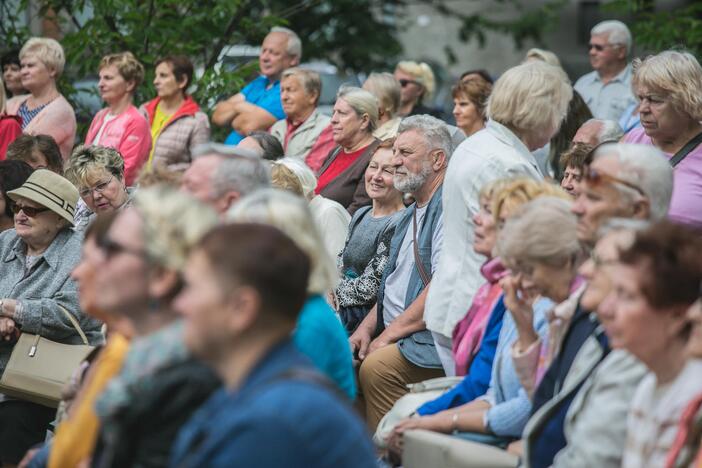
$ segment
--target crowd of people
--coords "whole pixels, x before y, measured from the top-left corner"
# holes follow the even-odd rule
[[[194,66],[186,56],[168,55],[155,62],[155,98],[137,107],[133,99],[146,70],[130,51],[106,55],[99,64],[99,90],[106,107],[95,115],[85,138],[77,139],[75,112],[56,85],[65,65],[64,49],[55,39],[35,38],[2,58],[0,109],[0,466],[41,467],[209,466],[312,467],[700,467],[702,457],[702,65],[688,52],[668,50],[629,62],[633,39],[625,24],[609,19],[592,28],[588,52],[593,70],[572,84],[555,53],[535,48],[495,80],[486,70],[465,71],[453,88],[455,126],[442,121],[426,104],[436,85],[432,71],[424,62],[400,61],[393,73],[372,72],[362,87],[339,88],[331,117],[317,110],[322,85],[318,73],[300,66],[303,41],[290,29],[275,26],[262,42],[258,78],[216,105],[211,122],[232,130],[224,143],[210,142],[210,120],[188,93]],[[59,396],[36,384],[51,365],[62,366],[63,350],[85,348]],[[22,368],[30,339],[29,358],[46,359],[44,367]],[[44,342],[54,342],[56,356],[40,353]],[[33,379],[8,379],[23,371]]]

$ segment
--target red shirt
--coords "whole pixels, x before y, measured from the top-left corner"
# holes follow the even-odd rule
[[[16,138],[22,134],[21,124],[21,120],[18,116],[3,114],[0,117],[0,160],[5,160],[6,156],[6,151],[9,144],[13,142]]]
[[[342,173],[359,157],[360,157],[367,148],[367,146],[365,146],[351,153],[346,153],[342,148],[334,160],[319,177],[317,186],[314,193],[318,194],[333,180]]]

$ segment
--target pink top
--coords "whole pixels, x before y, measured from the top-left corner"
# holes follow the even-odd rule
[[[126,185],[132,186],[141,168],[148,158],[152,143],[150,129],[148,122],[135,106],[130,105],[126,110],[111,120],[107,122],[98,142],[94,141],[105,119],[109,112],[108,108],[100,110],[95,116],[87,133],[85,145],[97,144],[114,148],[120,152],[125,162],[124,176]]]
[[[672,197],[668,215],[672,220],[697,227],[702,227],[702,145],[699,145],[682,160],[673,170],[674,182]],[[646,135],[643,128],[635,128],[624,137],[624,142],[652,145],[651,138]],[[664,153],[668,158],[672,158],[672,154]]]
[[[69,157],[75,141],[76,131],[76,120],[73,108],[63,96],[61,95],[46,105],[28,124],[24,129],[24,134],[35,135],[44,134],[52,137],[59,147],[64,160]],[[29,94],[14,97],[7,102],[7,114],[17,115],[20,105],[29,98]]]
[[[481,273],[488,280],[477,291],[470,307],[464,318],[457,324],[453,332],[452,343],[453,358],[456,364],[456,376],[466,375],[473,359],[480,346],[490,314],[502,293],[502,289],[499,284],[499,280],[506,275],[507,271],[498,257],[486,262],[481,268]]]

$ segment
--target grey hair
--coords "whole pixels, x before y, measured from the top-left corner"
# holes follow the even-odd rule
[[[607,20],[599,23],[592,28],[591,35],[598,35],[607,34],[608,36],[607,40],[609,44],[616,45],[623,45],[626,49],[627,55],[631,52],[632,44],[632,36],[630,30],[623,22],[616,20]]]
[[[286,51],[289,56],[294,56],[301,60],[302,54],[302,45],[301,41],[299,37],[295,32],[290,29],[285,27],[276,26],[271,28],[270,33],[283,33],[287,35],[287,47]]]
[[[367,113],[369,117],[369,122],[366,131],[371,134],[377,128],[378,120],[378,99],[370,92],[360,88],[351,86],[342,86],[337,93],[337,99],[343,99],[354,111],[360,117]]]
[[[630,218],[624,218],[614,217],[616,218],[611,218],[604,222],[599,228],[597,232],[597,239],[600,239],[611,233],[622,231],[628,231],[637,232],[645,230],[652,224],[649,220],[645,220]]]
[[[592,123],[598,123],[602,126],[597,133],[598,145],[606,142],[617,142],[624,136],[624,132],[620,125],[616,122],[611,120],[598,119],[592,118],[585,122],[582,126]]]
[[[399,83],[391,73],[380,73],[372,72],[363,84],[363,88],[369,91],[376,96],[380,105],[390,118],[395,117],[401,102],[401,87]]]
[[[621,166],[617,174],[611,175],[636,185],[642,189],[650,204],[650,220],[654,221],[664,218],[668,211],[673,189],[673,168],[663,153],[655,147],[648,145],[621,143],[610,143],[599,147],[593,156],[593,161],[602,158],[616,158]],[[623,195],[631,199],[633,190],[621,184],[612,184]]]
[[[497,251],[500,257],[513,264],[526,262],[531,263],[535,262],[558,266],[564,265],[582,251],[577,236],[577,218],[570,212],[571,202],[558,197],[542,196],[534,199],[522,206],[514,215],[509,217],[505,225],[499,233],[497,244]]]
[[[439,149],[443,151],[448,161],[453,153],[454,149],[453,139],[446,124],[442,121],[430,115],[413,115],[402,120],[398,129],[398,134],[413,130],[419,131],[423,136],[430,149]]]
[[[270,187],[270,167],[252,151],[234,146],[211,143],[206,143],[196,147],[193,153],[195,158],[206,156],[219,156],[222,160],[211,180],[211,190],[214,196],[218,197],[231,190],[236,190],[242,197],[260,188]]]
[[[317,102],[321,96],[322,86],[321,77],[316,71],[297,67],[293,67],[283,71],[281,80],[290,77],[296,77],[299,81],[305,92],[308,96],[317,95]]]

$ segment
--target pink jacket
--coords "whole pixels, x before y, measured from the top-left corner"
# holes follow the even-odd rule
[[[148,122],[135,106],[130,105],[127,109],[112,120],[108,122],[98,142],[93,142],[109,111],[108,107],[99,111],[95,116],[87,133],[85,145],[97,144],[114,148],[120,152],[125,162],[125,168],[124,172],[126,185],[132,186],[141,168],[148,158],[151,147],[151,135]]]
[[[59,147],[64,160],[69,157],[75,142],[76,130],[76,120],[74,110],[65,98],[61,94],[36,115],[23,130],[23,133],[33,135],[45,134],[50,136],[55,140]],[[29,94],[14,97],[7,102],[7,113],[13,115],[17,115],[20,105],[29,98]]]

